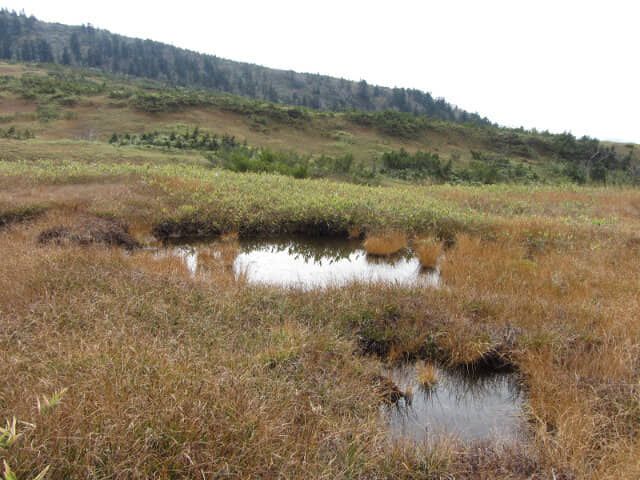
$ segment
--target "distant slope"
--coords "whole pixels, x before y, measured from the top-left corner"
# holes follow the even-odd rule
[[[237,62],[174,47],[163,43],[126,37],[88,26],[70,26],[39,21],[35,18],[2,9],[0,13],[0,59],[27,62],[42,62],[96,68],[104,71],[154,79],[176,85],[209,88],[244,96],[292,105],[308,106],[315,109],[340,111],[353,109],[369,111],[389,110],[434,116],[439,119],[461,123],[470,122],[489,126],[489,120],[455,107],[442,99],[435,99],[428,93],[413,89],[390,88],[368,85],[364,80],[357,82],[320,75],[272,69],[250,64]]]
[[[327,176],[338,179],[368,183],[382,183],[399,181],[444,183],[514,183],[561,182],[640,185],[640,150],[633,144],[612,144],[585,137],[578,139],[571,135],[455,123],[423,115],[388,111],[362,111],[332,112],[285,105],[207,90],[170,86],[161,82],[100,72],[94,69],[0,61],[0,160],[24,158],[25,148],[33,148],[33,158],[49,158],[51,149],[68,148],[70,143],[53,146],[45,142],[87,140],[113,143],[125,147],[160,149],[181,156],[189,152],[204,156],[211,164],[239,170],[275,171],[300,176]],[[14,154],[15,141],[27,145]],[[83,155],[94,155],[81,149]]]

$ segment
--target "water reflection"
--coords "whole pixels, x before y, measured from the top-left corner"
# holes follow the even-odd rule
[[[410,285],[434,286],[438,284],[439,276],[437,271],[426,272],[422,270],[419,261],[409,253],[401,254],[388,258],[379,258],[368,256],[359,242],[341,239],[315,239],[296,238],[292,239],[250,241],[241,243],[242,251],[234,263],[234,271],[244,274],[249,282],[260,283],[285,287],[298,286],[309,289],[330,286],[339,286],[351,282],[380,282]]]
[[[317,237],[293,236],[291,237],[279,237],[264,239],[250,239],[242,240],[241,244],[243,252],[248,253],[255,250],[262,250],[267,249],[280,252],[285,252],[292,257],[302,259],[306,262],[332,262],[348,258],[354,252],[362,248],[360,240],[331,237]]]
[[[402,390],[410,389],[413,393],[411,400],[401,400],[398,404],[387,409],[391,435],[395,438],[408,437],[420,442],[436,439],[440,436],[453,436],[463,441],[512,439],[516,437],[521,428],[522,418],[523,393],[514,374],[500,373],[473,374],[469,372],[438,369],[438,383],[430,389],[424,389],[418,384],[415,366],[404,366],[393,370],[389,374]]]
[[[237,277],[241,276],[251,283],[310,289],[331,286],[340,286],[350,282],[381,282],[405,285],[438,286],[440,273],[436,270],[427,271],[421,268],[419,261],[409,251],[387,258],[372,257],[367,255],[359,241],[334,238],[289,237],[279,238],[241,240],[235,242],[203,241],[168,245],[162,254],[174,255],[181,259],[193,276],[209,270],[205,266],[213,259],[225,259]]]

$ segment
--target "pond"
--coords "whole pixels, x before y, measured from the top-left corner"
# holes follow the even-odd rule
[[[402,399],[396,404],[384,408],[392,438],[409,438],[417,442],[426,442],[443,437],[453,437],[464,442],[489,440],[493,441],[500,440],[508,441],[517,438],[523,429],[523,393],[516,376],[510,373],[469,372],[461,370],[450,370],[437,368],[438,381],[432,388],[425,388],[418,384],[416,365],[408,365],[389,370],[388,375],[404,392],[408,389],[413,392],[410,397]]]
[[[238,244],[239,252],[233,263],[233,270],[237,276],[244,276],[249,283],[309,289],[344,285],[351,282],[381,282],[405,285],[434,286],[439,285],[439,272],[435,270],[424,270],[416,257],[409,252],[381,258],[367,255],[360,241],[340,238],[288,237],[278,238],[239,240]],[[199,258],[205,250],[209,254],[216,249],[216,242],[191,242],[167,247],[170,252],[182,259],[193,275],[199,273]]]

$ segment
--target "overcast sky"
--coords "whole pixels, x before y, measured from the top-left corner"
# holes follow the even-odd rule
[[[502,125],[531,128],[640,143],[640,127],[637,120],[640,104],[639,84],[640,1],[507,0],[365,1],[236,0],[197,2],[187,0],[171,3],[112,0],[107,2],[34,0],[19,2],[0,0],[1,6],[35,15],[39,19],[69,24],[89,23],[119,34],[156,40],[230,59],[279,68],[337,76],[385,86],[415,88],[429,92],[467,110],[478,113]]]

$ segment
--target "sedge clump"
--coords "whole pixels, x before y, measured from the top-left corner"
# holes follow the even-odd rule
[[[442,254],[443,248],[443,243],[434,239],[428,239],[417,242],[414,248],[414,250],[423,268],[436,268],[439,259]]]
[[[438,373],[436,368],[433,364],[429,363],[424,363],[418,366],[416,371],[419,384],[426,389],[431,388],[438,383]]]
[[[363,233],[363,229],[359,226],[351,226],[348,230],[348,238],[351,239],[357,239],[362,237]]]
[[[396,232],[387,233],[378,235],[371,235],[367,237],[364,243],[364,247],[367,253],[367,254],[377,256],[388,256],[398,252],[407,246],[407,236],[404,234]]]

